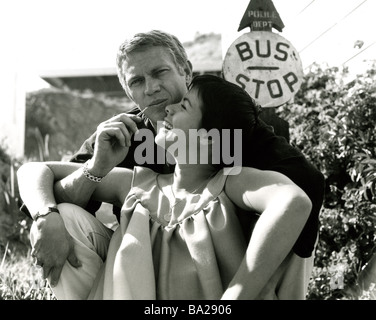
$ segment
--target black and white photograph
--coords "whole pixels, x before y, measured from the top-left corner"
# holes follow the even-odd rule
[[[262,300],[307,301],[343,301],[376,300],[376,27],[375,0],[159,0],[64,0],[16,0],[0,2],[0,30],[2,46],[0,57],[0,173],[0,300],[112,300],[135,301],[127,305],[139,319],[159,316],[163,318],[228,317],[240,318],[244,309],[253,308]]]

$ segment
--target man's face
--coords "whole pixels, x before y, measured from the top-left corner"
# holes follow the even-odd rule
[[[137,105],[141,110],[145,110],[145,114],[155,125],[157,121],[163,121],[165,114],[165,106],[180,102],[187,90],[187,73],[183,70],[178,70],[171,55],[164,47],[159,46],[157,47],[149,47],[144,50],[132,52],[125,61],[122,66],[124,71],[126,84],[128,88],[128,93],[130,97]]]

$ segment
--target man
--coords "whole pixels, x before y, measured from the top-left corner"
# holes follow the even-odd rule
[[[121,46],[118,54],[117,65],[119,79],[128,96],[135,102],[141,113],[120,114],[101,124],[98,128],[111,131],[113,136],[121,138],[119,143],[128,147],[127,153],[123,161],[118,165],[130,168],[138,164],[133,152],[141,142],[133,140],[133,135],[139,128],[147,128],[154,132],[158,121],[162,121],[165,116],[165,107],[178,102],[182,99],[192,78],[192,67],[182,45],[176,37],[159,31],[153,31],[143,34],[138,34]],[[304,259],[310,257],[311,264],[313,260],[312,254],[317,236],[318,226],[318,216],[323,199],[324,182],[322,174],[309,164],[301,153],[290,146],[284,138],[276,136],[268,126],[262,125],[255,130],[255,138],[247,153],[247,161],[242,165],[251,166],[265,170],[273,170],[278,171],[286,175],[304,190],[310,198],[313,205],[311,214],[305,227],[294,247],[294,252]],[[43,266],[44,276],[49,276],[52,286],[58,281],[64,264],[66,260],[74,267],[79,267],[79,262],[76,257],[71,237],[65,228],[62,219],[55,209],[47,209],[33,224],[33,239],[34,247],[32,253]],[[72,202],[83,207],[90,207],[93,213],[98,208],[87,202],[85,195],[93,186],[91,179],[95,180],[97,173],[89,166],[80,174],[71,175],[55,184],[55,194],[58,202]],[[92,157],[95,134],[86,141],[78,154],[72,160],[83,162]],[[172,172],[171,166],[160,164],[155,161],[146,165],[158,172]],[[244,221],[245,232],[251,232],[251,222]],[[33,209],[31,213],[34,218],[39,210],[45,209]],[[247,216],[239,213],[239,218],[243,220]]]

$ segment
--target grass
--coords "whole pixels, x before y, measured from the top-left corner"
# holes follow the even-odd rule
[[[54,295],[46,280],[42,278],[39,268],[33,265],[33,261],[29,250],[26,255],[24,254],[16,254],[11,252],[7,246],[5,249],[5,253],[1,256],[0,273],[0,300],[56,300]],[[340,298],[340,300],[376,300],[376,286],[373,282],[370,287],[365,290],[361,290],[355,294],[350,294],[349,296]]]
[[[55,296],[45,280],[42,277],[38,268],[33,265],[33,261],[29,251],[26,256],[18,254],[11,253],[6,246],[1,262],[0,269],[0,300],[55,300]]]
[[[54,295],[46,280],[43,279],[39,269],[33,263],[33,259],[30,254],[31,249],[29,244],[25,244],[26,238],[28,238],[28,228],[26,224],[22,229],[24,234],[22,244],[17,246],[17,241],[8,241],[5,245],[3,241],[0,241],[0,300],[56,300]],[[104,205],[99,212],[99,219],[109,227],[111,227],[115,225],[114,217],[105,212],[110,212]],[[0,223],[0,227],[4,227],[4,223]]]

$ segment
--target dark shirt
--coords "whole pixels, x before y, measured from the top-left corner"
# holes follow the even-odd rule
[[[254,130],[253,137],[247,150],[243,150],[243,161],[242,165],[252,167],[263,170],[271,170],[279,172],[287,176],[296,184],[305,191],[312,203],[312,210],[303,230],[295,244],[293,249],[296,254],[302,257],[308,257],[312,254],[318,231],[319,219],[319,215],[323,201],[325,182],[322,173],[313,166],[298,149],[290,145],[284,137],[276,135],[272,127],[261,121]],[[70,161],[79,162],[84,162],[92,156],[94,147],[95,133],[88,139],[87,139],[80,149],[73,157]],[[132,138],[132,143],[126,158],[119,166],[131,169],[137,164],[134,158],[134,151],[142,142],[134,141]],[[252,229],[251,225],[254,224],[254,220],[249,213],[239,211],[239,218],[242,222],[244,230],[249,237],[248,231]],[[168,173],[173,172],[173,166],[158,164],[156,160],[153,164],[145,164],[144,166],[148,167],[159,173]],[[91,202],[87,210],[94,214],[99,207],[101,203]],[[139,128],[147,128],[155,132],[149,120],[145,118],[143,123],[139,124]],[[114,208],[114,214],[119,218],[120,208]],[[134,109],[129,113],[137,114],[140,110]],[[157,155],[156,148],[154,154]]]
[[[300,150],[290,145],[284,137],[275,135],[272,129],[264,123],[261,122],[254,132],[252,141],[249,149],[245,150],[246,155],[243,159],[243,166],[247,166],[257,168],[263,170],[271,170],[279,172],[287,176],[306,193],[312,203],[312,210],[303,230],[300,235],[293,248],[295,253],[302,257],[309,257],[313,251],[315,242],[318,234],[319,220],[319,216],[324,197],[325,181],[323,174],[307,160]]]

